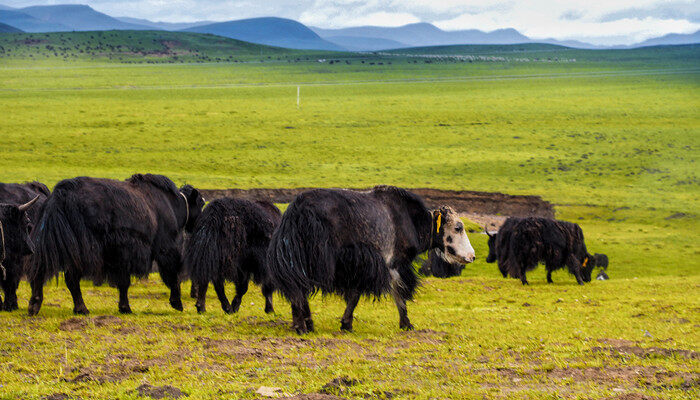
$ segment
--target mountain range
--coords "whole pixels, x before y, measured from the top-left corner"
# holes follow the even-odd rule
[[[249,42],[273,46],[300,49],[365,51],[459,44],[500,44],[545,43],[562,45],[570,47],[594,49],[606,47],[573,40],[532,39],[511,28],[486,32],[475,29],[452,31],[444,31],[429,23],[418,23],[395,27],[366,26],[336,29],[310,28],[294,20],[272,17],[256,18],[222,22],[203,21],[188,23],[177,23],[157,22],[131,17],[113,17],[97,11],[86,5],[59,5],[16,8],[0,5],[0,32],[8,32],[14,29],[29,32],[116,30],[153,30],[184,31],[212,34]],[[689,34],[672,34],[650,39],[632,46],[614,46],[619,48],[661,45],[700,43],[700,31]]]

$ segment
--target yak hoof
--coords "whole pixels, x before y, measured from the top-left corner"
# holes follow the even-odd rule
[[[119,312],[122,314],[132,314],[132,311],[129,305],[125,305],[127,306],[120,306],[119,308]]]
[[[234,310],[229,306],[222,306],[222,310],[227,314],[233,314],[234,312]]]
[[[351,323],[341,322],[341,331],[352,333],[353,331],[353,327]]]
[[[298,325],[293,326],[297,334],[301,335],[305,334],[309,332],[305,324],[302,326],[296,326]]]
[[[307,319],[305,322],[306,326],[308,332],[314,332],[314,324],[312,320],[311,319]]]
[[[182,303],[179,299],[177,300],[171,300],[170,303],[171,307],[176,310],[179,311],[183,311],[183,307]]]
[[[237,313],[239,310],[241,302],[239,301],[235,301],[234,299],[231,304],[231,313]]]
[[[74,308],[73,312],[77,315],[89,315],[89,311],[85,306],[81,306],[81,307]]]
[[[35,303],[31,303],[31,301],[28,307],[28,316],[33,316],[37,315],[40,310],[41,306],[41,304]]]
[[[409,322],[408,323],[402,324],[401,323],[400,329],[401,329],[405,331],[412,331],[415,329],[413,325]]]
[[[274,313],[274,309],[272,305],[266,305],[265,310],[264,310],[266,314],[269,314]]]
[[[16,302],[11,303],[6,300],[4,304],[0,307],[2,310],[10,312],[18,309],[18,306]]]

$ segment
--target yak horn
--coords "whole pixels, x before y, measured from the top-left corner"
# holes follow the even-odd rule
[[[32,207],[40,197],[38,194],[37,196],[28,202],[24,204],[23,204],[18,207],[20,211],[25,211]]]

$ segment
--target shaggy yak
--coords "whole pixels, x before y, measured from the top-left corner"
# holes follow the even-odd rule
[[[34,225],[39,218],[41,208],[50,193],[48,188],[44,184],[37,182],[30,182],[22,184],[10,183],[0,183],[0,203],[16,205],[26,204],[31,200],[36,199],[32,206],[26,209],[26,214],[28,218],[28,226],[31,237]],[[4,261],[5,273],[0,275],[0,282],[5,293],[5,302],[0,301],[0,308],[9,311],[18,309],[16,293],[20,280],[24,276],[26,268],[31,259],[30,254],[23,255],[19,252],[10,252]]]
[[[208,284],[212,281],[224,313],[234,313],[238,311],[243,295],[247,292],[250,279],[262,286],[262,291],[265,298],[265,312],[270,313],[274,311],[272,303],[272,288],[269,284],[265,265],[267,248],[273,233],[281,219],[281,212],[270,202],[253,202],[246,200],[230,198],[221,198],[213,201],[204,209],[187,241],[185,252],[185,267],[191,277],[197,310],[201,313],[206,311],[205,301]],[[236,294],[231,303],[228,302],[224,287],[225,280],[235,282]]]
[[[406,300],[411,299],[419,281],[411,262],[418,254],[433,249],[440,249],[439,255],[449,262],[466,263],[473,261],[475,256],[464,229],[463,224],[452,209],[445,207],[432,211],[427,209],[420,197],[403,189],[387,186],[379,186],[367,192],[344,190],[318,189],[302,193],[290,204],[272,238],[268,251],[268,266],[273,287],[289,300],[292,308],[293,326],[299,335],[314,330],[307,297],[319,291],[338,294],[344,297],[347,307],[341,321],[341,330],[352,331],[353,312],[361,295],[379,297],[390,292],[399,311],[400,328],[408,330],[413,328],[407,315]]]
[[[551,275],[552,271],[566,267],[576,278],[577,282],[581,285],[591,280],[591,273],[593,268],[592,257],[588,252],[585,245],[582,230],[577,224],[558,220],[534,217],[523,218],[509,217],[496,234],[489,234],[489,254],[486,260],[489,264],[498,261],[498,268],[504,277],[510,276],[521,280],[524,285],[528,283],[525,272],[533,270],[541,261],[545,264],[547,272],[547,282],[552,283]]]
[[[465,265],[461,263],[451,263],[444,260],[440,255],[438,249],[434,249],[428,253],[428,257],[421,266],[420,273],[426,276],[434,276],[440,278],[445,278],[459,276],[465,267]]]
[[[119,289],[119,312],[131,313],[127,294],[131,276],[144,277],[150,272],[153,261],[157,262],[161,277],[170,290],[170,303],[173,308],[182,310],[178,274],[182,271],[181,238],[183,229],[191,232],[205,202],[197,190],[187,184],[178,190],[174,183],[164,175],[137,174],[124,181],[84,177],[73,178],[59,182],[44,206],[44,211],[37,228],[35,257],[28,275],[33,290],[29,305],[29,315],[38,314],[43,300],[43,286],[48,279],[64,270],[66,284],[72,295],[75,314],[88,314],[80,289],[80,279],[90,277],[98,286],[105,280]]]
[[[0,277],[5,295],[5,302],[0,297],[0,310],[10,311],[18,309],[16,293],[19,281],[22,276],[23,259],[33,253],[34,246],[30,238],[30,220],[28,215],[32,208],[36,208],[40,198],[37,194],[33,199],[22,205],[6,204],[0,204]]]

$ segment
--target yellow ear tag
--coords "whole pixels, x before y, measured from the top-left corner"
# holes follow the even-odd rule
[[[589,258],[587,256],[584,260],[583,265],[583,267],[586,267],[587,263]]]
[[[438,213],[437,219],[436,222],[436,233],[439,233],[440,228],[441,224],[441,213]]]

